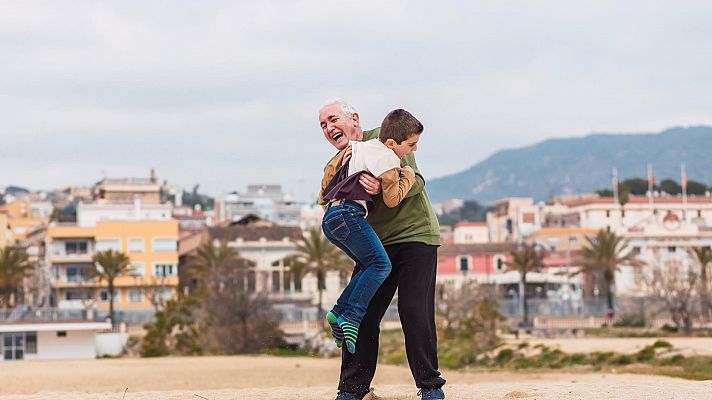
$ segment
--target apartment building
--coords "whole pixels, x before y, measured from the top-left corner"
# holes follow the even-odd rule
[[[282,191],[281,185],[248,185],[247,190],[245,193],[234,192],[224,195],[220,202],[220,221],[238,221],[249,215],[254,215],[260,218],[274,223],[279,225],[292,226],[300,226],[301,206]]]
[[[6,236],[9,243],[13,243],[20,242],[25,239],[26,235],[36,229],[46,226],[53,210],[52,203],[45,201],[35,201],[28,199],[22,199],[9,202],[0,206],[0,214],[6,215],[7,221],[7,228],[9,231]]]
[[[178,225],[175,220],[102,220],[91,226],[67,225],[53,225],[48,228],[46,241],[47,253],[46,257],[50,272],[53,296],[59,308],[66,309],[89,309],[108,310],[109,295],[105,281],[99,282],[89,277],[89,271],[93,266],[93,258],[97,252],[109,250],[119,251],[127,254],[130,260],[130,266],[127,274],[116,279],[115,310],[140,318],[141,314],[151,313],[155,306],[161,299],[166,300],[173,296],[178,285],[178,253],[177,249]],[[124,320],[135,322],[128,315]]]
[[[10,232],[7,213],[0,212],[0,248],[3,248],[8,245],[11,241]]]

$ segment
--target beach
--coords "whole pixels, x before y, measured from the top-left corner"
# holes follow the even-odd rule
[[[218,357],[176,357],[145,359],[133,358],[68,361],[38,361],[10,362],[3,364],[0,376],[0,398],[23,400],[63,400],[67,399],[88,400],[162,400],[197,399],[220,400],[260,399],[285,400],[289,399],[332,400],[335,396],[340,360],[336,358],[252,356],[222,356]],[[445,387],[448,399],[478,400],[487,399],[536,399],[541,400],[568,399],[652,399],[712,399],[712,381],[694,381],[658,376],[630,374],[579,372],[571,369],[558,372],[485,372],[443,371],[448,383]],[[373,384],[376,392],[367,399],[400,400],[418,399],[409,369],[401,366],[379,365]]]

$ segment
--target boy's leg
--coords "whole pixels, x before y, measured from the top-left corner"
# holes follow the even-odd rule
[[[379,346],[380,322],[389,306],[397,288],[397,274],[394,267],[393,271],[381,285],[374,295],[360,324],[357,345],[358,350],[354,355],[346,351],[342,352],[341,370],[338,390],[361,395],[368,394],[373,377],[375,376]]]
[[[348,214],[344,216],[344,221],[349,228],[349,236],[342,242],[357,259],[359,264],[364,266],[349,285],[351,293],[348,299],[348,305],[343,314],[338,319],[338,324],[343,332],[344,340],[349,352],[354,353],[356,349],[360,323],[373,296],[391,271],[391,264],[387,254],[380,240],[370,225],[362,216]]]
[[[352,275],[351,279],[338,298],[336,303],[332,310],[338,316],[342,315],[348,306],[348,300],[355,285],[358,280],[359,274],[363,269],[363,265],[359,261],[357,256],[349,249],[341,238],[334,237],[329,230],[329,227],[323,224],[322,229],[325,236],[329,241],[340,249],[350,258],[355,262],[355,266]]]
[[[395,245],[397,249],[392,256],[394,271],[398,269],[398,284],[399,288],[398,305],[399,314],[405,336],[406,351],[409,365],[417,387],[423,389],[439,388],[444,385],[445,381],[438,370],[437,337],[435,322],[435,284],[437,265],[437,246],[428,245],[421,243],[404,243]]]
[[[348,219],[347,222],[353,230],[344,244],[357,258],[359,264],[363,266],[358,275],[357,279],[352,279],[353,285],[348,301],[348,307],[342,318],[353,324],[359,325],[373,296],[385,279],[391,272],[391,262],[385,249],[372,227],[364,218],[357,217]]]

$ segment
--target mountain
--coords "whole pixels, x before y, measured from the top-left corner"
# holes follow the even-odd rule
[[[487,204],[504,197],[521,196],[544,200],[552,195],[588,192],[611,186],[612,169],[617,168],[621,180],[631,177],[647,177],[647,163],[652,163],[655,177],[658,182],[667,177],[680,182],[680,163],[685,161],[688,178],[708,185],[712,184],[712,127],[706,126],[672,128],[655,134],[613,134],[599,133],[577,138],[551,139],[526,147],[502,150],[464,171],[432,180],[427,183],[428,193],[434,203],[453,198],[474,199]]]

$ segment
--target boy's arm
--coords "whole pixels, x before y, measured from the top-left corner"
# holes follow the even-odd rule
[[[416,163],[415,158],[413,153],[412,153],[402,158],[401,163],[401,167],[409,166],[413,169],[415,173],[415,177],[414,182],[412,186],[405,196],[407,198],[417,195],[423,191],[425,186],[425,182],[423,177],[420,173]]]
[[[392,208],[396,207],[407,195],[413,186],[416,180],[415,174],[412,168],[405,167],[407,168],[394,168],[387,171],[380,175],[379,178],[381,180],[383,193],[383,200],[387,207]]]
[[[326,165],[324,168],[324,173],[321,182],[321,190],[320,188],[317,204],[324,206],[326,203],[323,197],[323,192],[325,188],[328,184],[334,177],[341,166],[344,154],[346,149],[344,149],[336,154]]]

